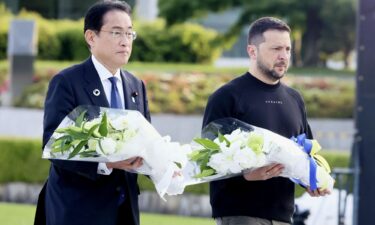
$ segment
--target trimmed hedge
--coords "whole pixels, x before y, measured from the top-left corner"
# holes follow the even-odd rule
[[[172,26],[173,27],[166,27],[164,20],[160,19],[151,23],[143,23],[135,24],[135,29],[137,30],[138,36],[133,45],[133,50],[131,58],[132,61],[161,62],[181,62],[204,63],[209,63],[219,57],[222,49],[215,45],[214,43],[218,35],[214,30],[205,28],[199,25],[186,23]]]
[[[231,75],[215,75],[199,73],[166,73],[160,74],[142,73],[137,73],[138,77],[145,81],[149,99],[150,109],[152,113],[198,114],[203,114],[209,96],[218,88],[233,78]],[[352,118],[354,105],[354,85],[351,79],[345,82],[339,82],[340,79],[324,78],[298,78],[290,76],[286,81],[300,92],[304,98],[307,110],[308,118]],[[25,90],[20,98],[16,103],[17,106],[23,107],[42,108],[48,81],[53,74],[48,74],[37,82]],[[320,86],[322,82],[326,86]]]
[[[50,162],[41,158],[41,141],[32,139],[4,138],[0,138],[0,183],[14,182],[17,181],[32,183],[41,183],[45,181],[48,175]],[[349,156],[348,152],[324,151],[326,152],[321,153],[327,160],[330,164],[332,168],[339,167],[347,167],[349,164]],[[199,194],[209,194],[209,186],[207,182],[203,184],[188,186],[185,192]],[[155,190],[154,186],[149,179],[142,175],[140,175],[138,181],[141,190]],[[300,189],[297,189],[296,195],[299,195],[304,191]]]
[[[304,99],[306,105],[308,117],[339,118],[353,118],[355,88],[352,80],[348,81],[350,82],[339,79],[326,78],[324,79],[320,78],[316,79],[308,78],[295,78],[292,83],[291,86],[300,91]]]
[[[219,57],[221,52],[221,47],[215,44],[218,36],[217,32],[211,29],[205,28],[196,24],[182,24],[169,27],[166,26],[164,20],[160,19],[153,22],[144,22],[140,23],[134,21],[135,26],[138,36],[134,43],[132,57],[132,61],[165,62],[174,62],[209,63]],[[22,10],[16,18],[31,19],[36,21],[38,36],[38,54],[36,58],[50,60],[83,60],[89,56],[89,51],[86,43],[84,39],[83,28],[83,20],[48,20],[33,12]],[[0,59],[6,59],[5,53],[7,42],[7,33],[9,29],[9,21],[15,17],[0,4],[0,21],[7,23],[4,27],[0,28]]]
[[[49,168],[50,162],[46,160],[41,159],[41,141],[30,139],[6,138],[0,138],[0,183],[12,182],[19,181],[33,183],[40,183],[46,180]]]
[[[43,183],[47,178],[50,165],[50,161],[41,158],[41,140],[30,139],[12,138],[0,137],[0,184],[11,182],[41,183]],[[154,191],[155,189],[153,183],[146,177],[140,174],[138,181],[141,190],[147,190]],[[208,193],[208,185],[195,185],[187,188],[187,191],[193,193]]]

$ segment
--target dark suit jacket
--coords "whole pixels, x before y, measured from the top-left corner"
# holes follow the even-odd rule
[[[35,224],[42,224],[46,219],[46,224],[51,225],[115,225],[119,215],[126,219],[126,224],[139,225],[139,216],[138,201],[139,189],[137,183],[137,175],[116,169],[109,176],[97,174],[98,163],[56,160],[52,160],[48,181],[41,193],[39,198]],[[110,107],[98,74],[90,58],[89,59],[81,64],[73,66],[62,71],[51,80],[45,103],[43,147],[63,118],[79,105],[90,105]],[[125,105],[126,109],[138,110],[150,121],[145,88],[143,82],[136,78],[131,74],[125,71],[121,71],[124,90]],[[119,208],[118,201],[121,190],[125,190],[126,197],[125,204]],[[101,93],[98,97],[92,93],[97,88]],[[131,100],[136,92],[135,103]]]

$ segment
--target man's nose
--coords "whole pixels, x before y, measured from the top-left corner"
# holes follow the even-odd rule
[[[281,59],[285,60],[289,58],[290,56],[290,51],[286,50],[282,50],[279,55],[279,59]]]
[[[125,35],[121,37],[120,44],[123,46],[128,46],[132,44],[132,40],[128,37]]]

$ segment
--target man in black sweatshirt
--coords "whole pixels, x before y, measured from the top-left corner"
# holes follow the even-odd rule
[[[203,127],[216,119],[231,117],[259,127],[265,128],[288,138],[305,133],[309,139],[313,137],[306,118],[305,106],[301,94],[279,81],[285,74],[288,68],[291,54],[290,27],[281,20],[270,17],[263,17],[252,23],[249,30],[247,51],[250,58],[250,66],[248,72],[224,85],[210,96],[205,112],[203,123]],[[213,216],[216,220],[217,225],[278,225],[291,224],[294,210],[294,184],[289,179],[279,176],[284,169],[282,164],[274,164],[262,167],[238,177],[212,182],[210,186],[210,200],[213,212]],[[321,196],[329,193],[326,191],[311,191],[307,188],[311,196]]]

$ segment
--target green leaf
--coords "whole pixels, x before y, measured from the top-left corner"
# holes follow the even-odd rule
[[[84,110],[78,117],[75,122],[75,126],[80,127],[81,127],[82,122],[84,121],[85,115],[87,111],[88,110]]]
[[[53,153],[59,152],[63,153],[68,150],[69,150],[72,145],[72,138],[70,136],[66,135],[61,137],[54,142],[51,147],[52,147],[51,152],[55,152]]]
[[[100,151],[101,151],[104,156],[105,154],[103,150],[103,148],[101,144],[101,141],[98,142],[98,143]]]
[[[90,150],[92,151],[83,151],[79,153],[80,157],[84,158],[91,157],[97,157],[100,155],[94,150]]]
[[[73,139],[84,140],[82,139],[87,139],[89,137],[87,133],[83,133],[83,132],[82,128],[81,131],[79,131],[72,129],[70,129],[65,132],[70,135]],[[75,128],[77,128],[76,126]]]
[[[104,113],[102,119],[101,124],[100,122],[99,132],[102,136],[106,137],[108,133],[108,129],[107,125],[108,125],[107,119],[107,115],[108,114]]]
[[[65,136],[62,136],[56,139],[51,146],[53,148],[57,147],[57,146],[61,145],[61,143],[65,140],[69,140],[70,138],[71,137],[67,135],[63,135]]]
[[[219,145],[212,141],[208,139],[204,138],[205,139],[199,138],[194,139],[195,142],[201,145],[207,149],[214,150],[218,150],[220,149]]]
[[[191,160],[196,161],[200,160],[206,153],[210,151],[209,149],[203,149],[205,150],[201,150],[195,151],[189,156]]]
[[[71,148],[72,144],[70,141],[68,143],[67,140],[63,140],[65,141],[62,141],[60,146],[57,146],[50,151],[55,153],[57,152],[61,152],[62,154],[66,151],[67,151]]]
[[[226,145],[226,147],[230,147],[230,143],[231,144],[227,138],[219,132],[218,135],[219,140],[221,143],[225,141]]]
[[[180,170],[182,168],[182,164],[178,162],[174,162],[177,166]]]
[[[54,131],[56,133],[65,133],[67,129],[68,131],[69,127],[64,127],[66,128],[59,128]]]
[[[206,169],[201,172],[201,173],[194,176],[196,178],[201,178],[209,176],[215,174],[216,171],[213,169]]]
[[[200,162],[199,162],[200,164],[200,168],[202,172],[204,170],[207,169],[207,165],[212,154],[206,153],[202,158]]]
[[[263,145],[264,143],[263,136],[260,135],[253,132],[251,132],[247,141],[247,146],[253,150],[255,154],[261,154],[263,151]]]
[[[96,130],[100,125],[101,124],[96,124],[90,128],[88,132],[88,135],[89,137],[93,135],[94,131],[96,131]],[[96,136],[95,134],[94,136]]]
[[[77,155],[83,147],[87,144],[87,140],[83,140],[85,141],[82,141],[75,147],[73,151],[69,154],[68,159],[70,159]]]

